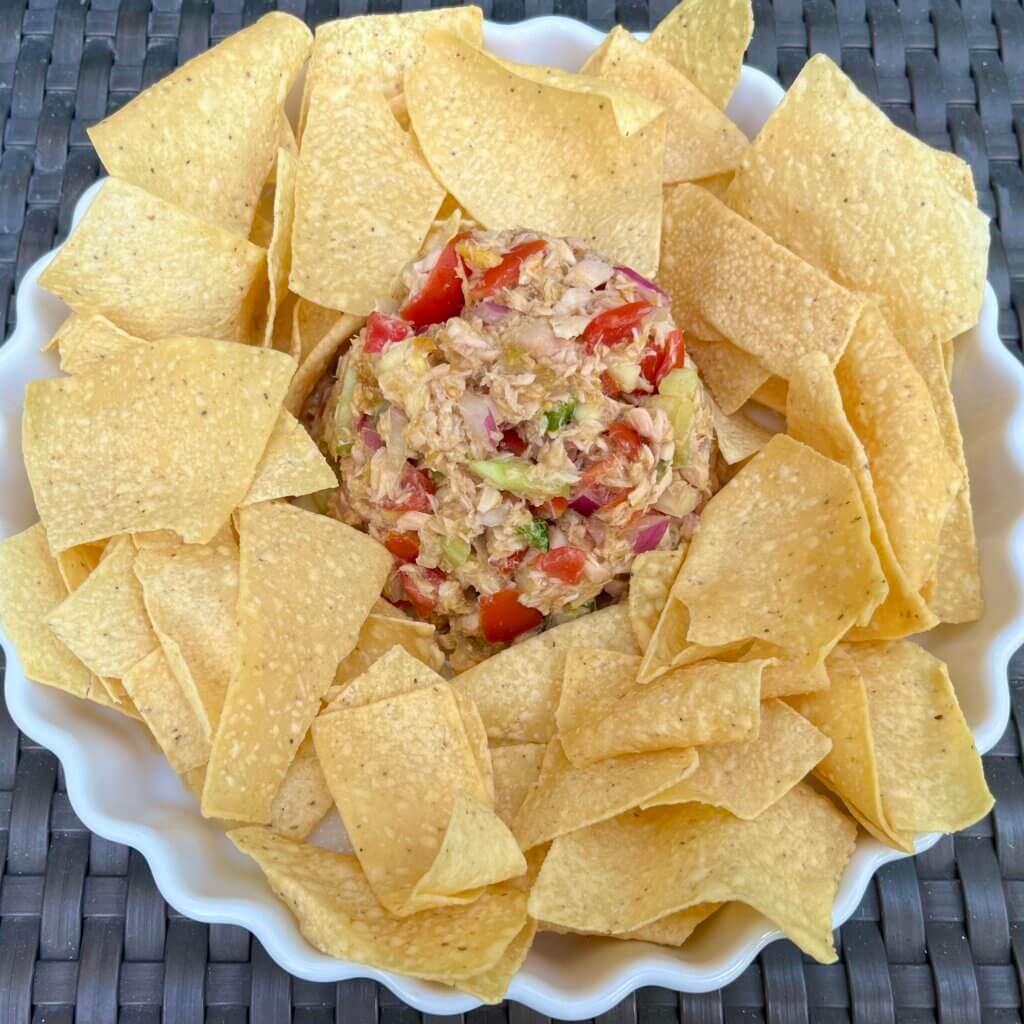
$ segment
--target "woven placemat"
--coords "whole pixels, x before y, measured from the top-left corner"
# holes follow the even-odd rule
[[[138,1024],[245,1023],[433,1024],[372,981],[314,984],[288,977],[241,928],[190,922],[165,905],[140,855],[89,833],[72,811],[55,756],[23,737],[0,707],[0,1024]],[[984,764],[998,806],[986,820],[915,859],[896,862],[879,871],[855,915],[836,938],[841,958],[832,966],[815,965],[788,942],[773,943],[731,986],[708,995],[680,995],[663,989],[645,988],[600,1018],[601,1024],[725,1022],[905,1024],[1021,1021],[1024,956],[1024,784],[1021,737],[1024,726],[1024,660],[1019,653],[1010,670],[1014,721]],[[0,0],[0,323],[14,328],[14,289],[28,265],[65,236],[76,200],[100,172],[85,129],[180,63],[278,5],[314,25],[339,15],[429,6],[429,0],[372,3],[329,0],[152,0]],[[747,60],[788,85],[812,52],[830,54],[897,123],[933,145],[956,151],[972,165],[982,207],[993,219],[989,277],[999,298],[1001,339],[1020,358],[1024,299],[1024,10],[1019,0],[754,0],[756,29]],[[487,15],[502,22],[551,13],[581,18],[599,27],[649,28],[674,5],[671,0],[485,0]],[[469,1013],[477,1024],[543,1024],[545,1018],[513,1003]]]

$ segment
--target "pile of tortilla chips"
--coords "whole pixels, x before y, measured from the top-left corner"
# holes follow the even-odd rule
[[[958,830],[988,813],[993,801],[946,667],[907,637],[981,616],[981,590],[965,460],[950,389],[954,337],[978,319],[988,236],[966,166],[897,130],[826,57],[813,57],[753,143],[725,115],[753,26],[749,0],[685,0],[644,43],[617,27],[577,73],[512,64],[482,49],[482,12],[470,7],[334,21],[311,33],[294,17],[272,13],[167,77],[89,132],[111,177],[41,280],[73,309],[54,339],[66,377],[32,382],[24,399],[23,450],[40,522],[0,545],[0,613],[30,677],[140,720],[202,807],[259,866],[310,942],[328,954],[454,986],[490,1003],[502,999],[539,929],[680,946],[731,900],[757,909],[818,960],[834,960],[832,908],[858,829],[911,853],[916,832]],[[433,629],[379,598],[392,558],[372,539],[291,499],[334,489],[336,476],[298,420],[306,399],[408,261],[465,221],[571,236],[661,282],[712,395],[722,481],[687,545],[637,557],[627,599],[525,639],[449,681]],[[318,847],[314,830],[335,806],[353,852]],[[786,417],[776,436],[740,409],[752,400]],[[301,102],[285,105],[308,60]]]

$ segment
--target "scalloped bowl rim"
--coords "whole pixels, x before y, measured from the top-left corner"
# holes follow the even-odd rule
[[[22,731],[54,752],[63,765],[69,801],[84,824],[100,836],[136,848],[147,861],[162,897],[180,913],[203,922],[236,924],[252,932],[283,970],[319,983],[366,977],[380,982],[413,1007],[431,1014],[458,1014],[479,1005],[475,999],[442,987],[323,955],[306,943],[285,907],[274,897],[254,864],[236,851],[221,831],[198,815],[195,802],[138,729],[114,712],[28,681],[13,646],[0,630],[8,661],[5,694],[12,717]],[[998,304],[988,285],[979,325],[958,342],[954,385],[963,417],[966,450],[974,488],[988,608],[980,623],[934,631],[925,642],[949,661],[978,747],[984,753],[1000,739],[1009,718],[1008,663],[1024,639],[1024,368],[1004,349],[997,332]],[[641,986],[655,985],[690,993],[715,990],[735,979],[780,932],[748,908],[730,905],[680,951],[643,944],[542,935],[511,986],[507,997],[549,1017],[575,1020],[595,1017]],[[34,519],[20,452],[20,413],[26,380],[57,374],[55,361],[37,350],[66,314],[66,307],[38,287],[38,276],[53,256],[51,251],[31,266],[17,292],[18,328],[0,352],[0,532],[6,537]],[[487,46],[517,60],[575,67],[604,36],[600,31],[567,18],[548,16],[510,25],[486,24]],[[861,834],[857,849],[843,877],[832,917],[837,927],[852,914],[878,867],[904,856]],[[784,95],[776,82],[747,66],[728,113],[750,135]],[[98,181],[79,200],[73,219],[76,224],[99,187]],[[916,845],[919,853],[937,842],[938,835],[921,835]],[[983,373],[985,397],[965,385]],[[100,743],[106,743],[110,761],[91,756]]]

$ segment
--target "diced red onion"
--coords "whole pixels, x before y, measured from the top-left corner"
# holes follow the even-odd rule
[[[597,547],[603,546],[607,537],[607,525],[600,519],[596,517],[588,517],[585,523],[585,527],[587,532]]]
[[[667,517],[647,517],[641,523],[634,537],[633,544],[634,552],[638,554],[656,549],[667,532],[669,521]]]
[[[591,494],[586,491],[582,491],[570,501],[569,506],[571,508],[582,516],[589,517],[600,508],[600,502]]]
[[[488,447],[494,447],[494,436],[497,432],[496,422],[493,409],[489,401],[485,398],[472,392],[465,392],[458,402],[468,431],[474,437]]]
[[[356,426],[357,431],[361,431],[370,422],[370,418],[366,413],[361,413],[357,421]]]
[[[476,314],[483,323],[490,325],[497,323],[506,318],[511,312],[510,308],[502,304],[488,300],[484,300],[473,306],[471,311]]]
[[[365,426],[360,432],[360,436],[364,445],[371,451],[375,452],[384,447],[384,443],[379,433],[375,430]]]
[[[622,273],[640,287],[668,299],[669,295],[665,290],[630,267],[619,265],[615,269]]]

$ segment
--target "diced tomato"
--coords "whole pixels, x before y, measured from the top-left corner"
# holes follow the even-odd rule
[[[463,280],[460,274],[460,259],[456,250],[457,243],[467,237],[469,233],[460,233],[452,238],[445,247],[420,290],[405,303],[400,312],[401,317],[409,322],[417,329],[447,320],[461,313],[465,301],[462,288]]]
[[[409,531],[388,531],[384,543],[388,551],[403,562],[412,562],[416,560],[419,554],[419,539],[416,533]]]
[[[471,286],[471,294],[476,299],[483,299],[503,288],[514,287],[519,283],[521,268],[526,258],[545,249],[548,244],[543,240],[537,239],[520,244],[509,251],[498,265],[487,270],[480,279]]]
[[[622,421],[616,421],[609,425],[607,431],[613,451],[623,456],[630,461],[635,460],[640,454],[643,448],[643,443],[640,436],[634,428]]]
[[[364,351],[368,353],[378,353],[390,344],[401,341],[410,336],[413,332],[411,325],[403,320],[374,310],[369,315],[367,322],[367,330]]]
[[[437,587],[447,579],[446,574],[440,570],[427,568],[420,571],[427,579],[418,578],[412,574],[403,572],[400,576],[405,594],[409,602],[421,617],[428,617],[435,611],[437,603]]]
[[[600,483],[608,473],[615,469],[618,464],[617,460],[613,457],[608,457],[591,464],[582,472],[580,483],[583,488],[589,488],[593,485]]]
[[[580,548],[567,545],[550,551],[537,557],[535,564],[542,572],[563,582],[570,585],[578,584],[582,578],[586,559],[586,551]]]
[[[520,591],[513,587],[498,592],[492,595],[483,595],[480,599],[480,609],[481,627],[486,639],[494,643],[509,643],[521,634],[539,626],[543,620],[541,612],[520,602]]]
[[[538,515],[543,518],[553,520],[558,518],[568,509],[568,498],[557,496],[546,501],[536,510]]]
[[[527,546],[517,551],[493,564],[497,571],[504,575],[512,575],[522,562],[530,550]]]
[[[654,308],[649,302],[637,301],[606,310],[598,314],[588,323],[581,336],[581,341],[589,352],[593,352],[598,344],[616,345],[630,340],[635,332],[640,326],[644,317]]]
[[[600,379],[604,395],[611,398],[618,398],[622,393],[622,388],[609,371],[604,371],[601,375]]]
[[[685,345],[683,332],[677,328],[667,336],[662,346],[649,348],[642,361],[641,368],[644,378],[656,388],[664,377],[673,370],[683,367],[685,360]]]
[[[424,471],[417,468],[410,463],[406,463],[400,481],[401,491],[398,498],[385,503],[387,507],[403,511],[431,512],[430,496],[436,492],[435,484],[429,475]]]
[[[502,441],[500,447],[504,450],[508,451],[517,456],[521,456],[527,449],[527,443],[521,436],[515,428],[507,428],[502,431]]]

